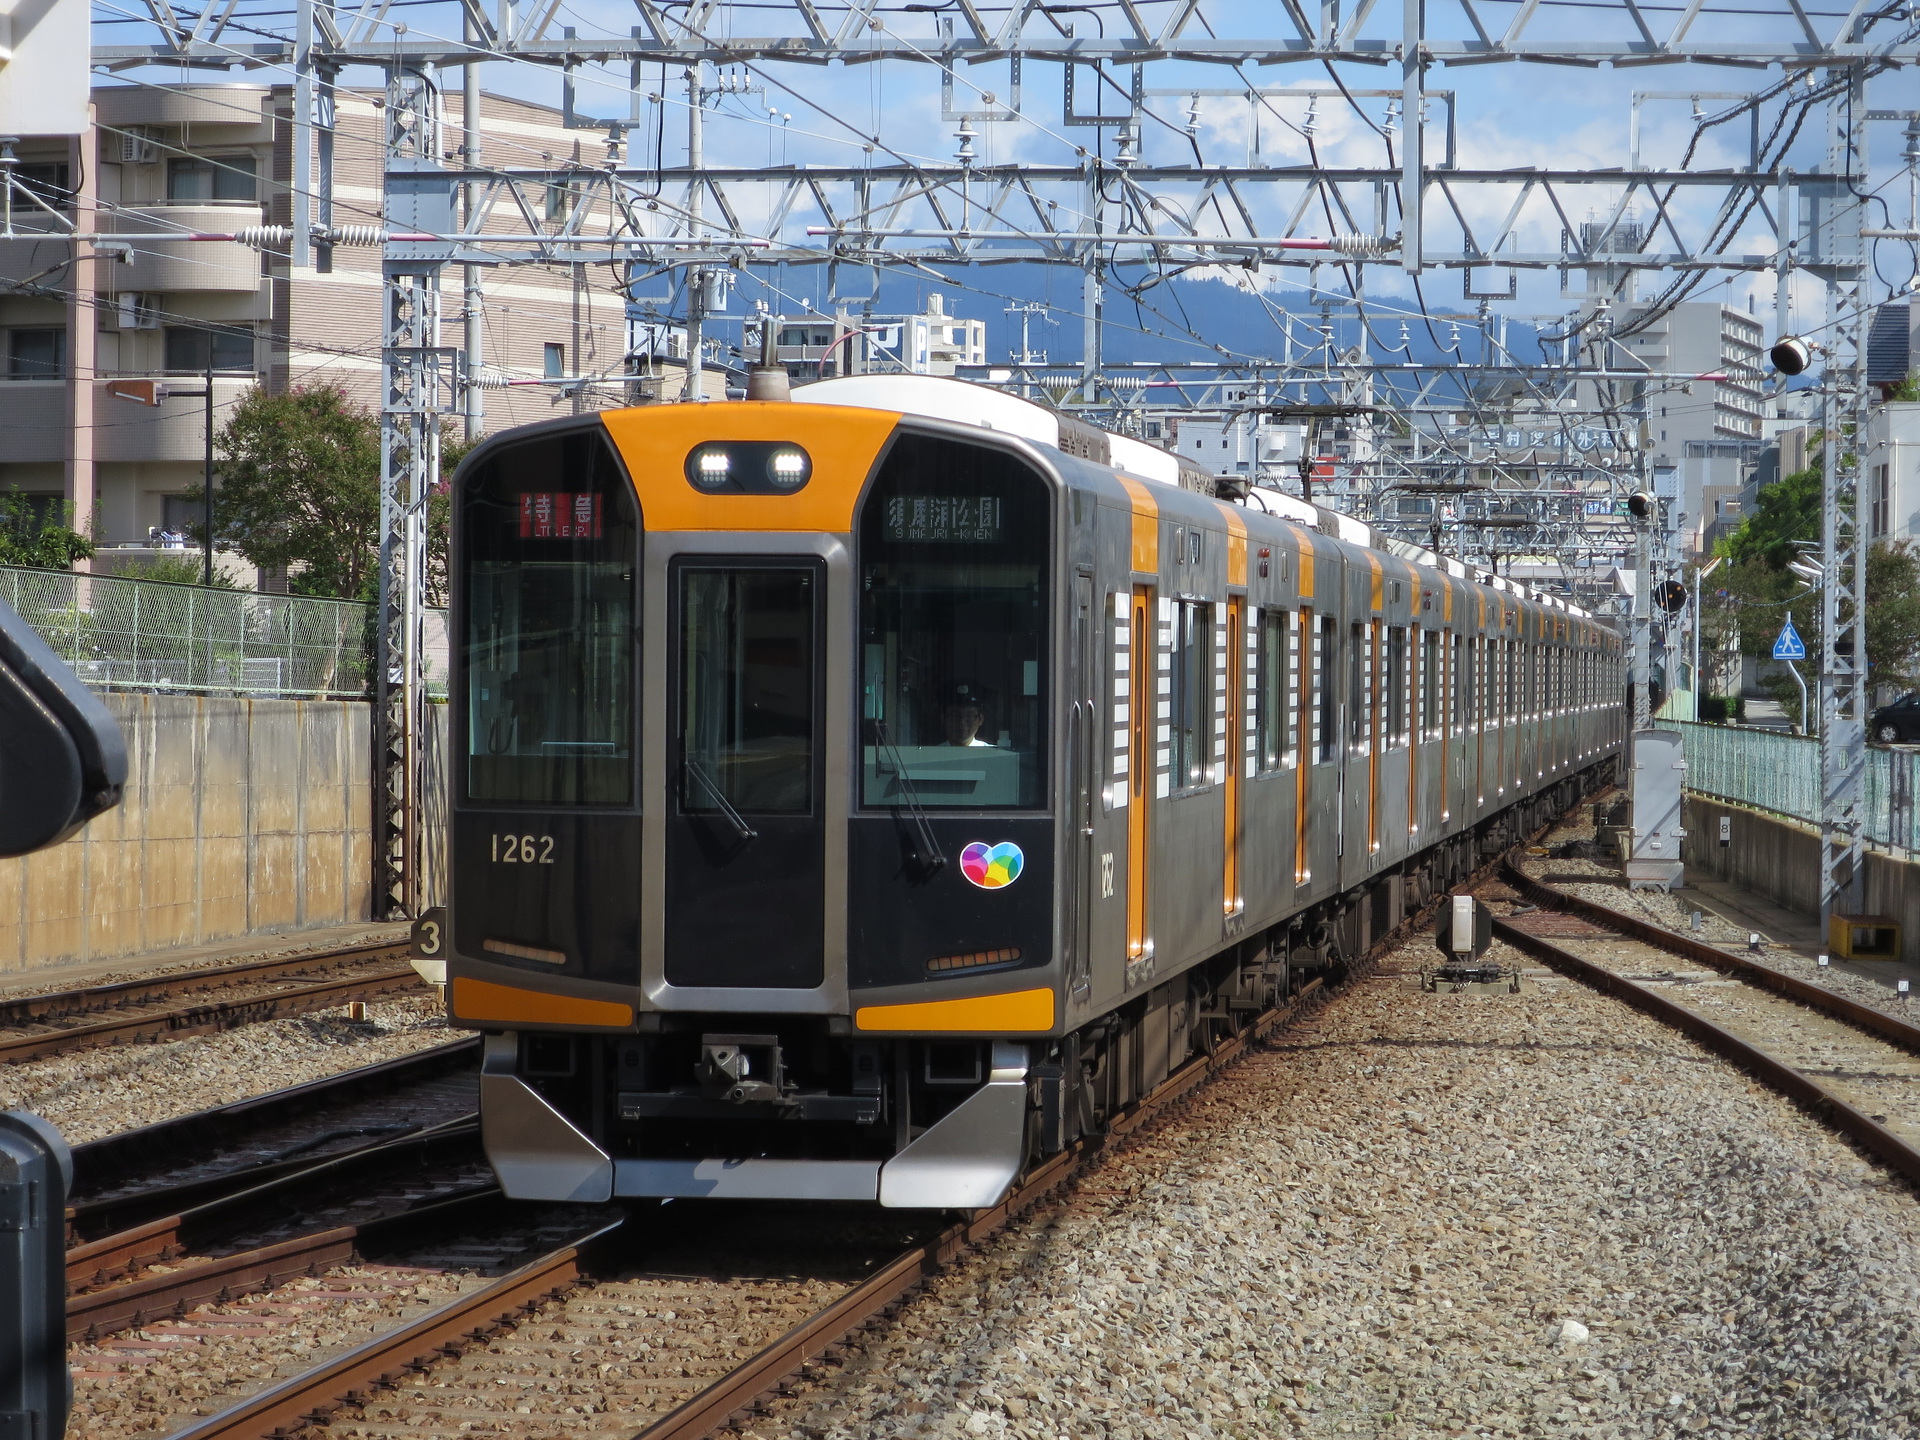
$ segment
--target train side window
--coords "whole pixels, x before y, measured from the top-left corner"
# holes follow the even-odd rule
[[[1391,627],[1388,633],[1386,690],[1385,748],[1396,748],[1406,742],[1408,706],[1408,631],[1402,627]]]
[[[1314,634],[1312,659],[1313,719],[1312,743],[1315,763],[1328,763],[1334,759],[1338,742],[1335,707],[1336,701],[1331,672],[1337,624],[1332,618],[1322,618]]]
[[[1207,785],[1211,777],[1214,730],[1214,632],[1211,603],[1179,602],[1174,607],[1172,670],[1172,773],[1175,790]]]
[[[1425,631],[1422,640],[1421,692],[1421,739],[1426,740],[1437,739],[1441,732],[1440,691],[1440,674],[1442,635],[1436,631]]]
[[[930,436],[903,435],[893,446],[862,507],[858,524],[860,585],[861,803],[872,807],[1035,808],[1045,803],[1052,493],[1044,479],[1009,453]]]
[[[1297,624],[1290,617],[1287,627],[1286,737],[1285,741],[1286,763],[1291,768],[1300,764],[1301,733],[1303,698],[1302,657],[1303,633],[1309,619],[1305,611],[1299,613]]]
[[[1287,767],[1292,761],[1290,735],[1297,725],[1298,693],[1298,642],[1291,615],[1282,609],[1262,609],[1258,618],[1257,664],[1258,668],[1256,728],[1258,773],[1267,774]]]

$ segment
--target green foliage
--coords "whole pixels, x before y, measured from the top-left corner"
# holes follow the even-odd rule
[[[42,503],[16,491],[0,494],[0,565],[67,570],[78,560],[92,557],[95,549],[90,539],[70,528],[71,506],[63,504],[58,522]]]
[[[1920,401],[1920,370],[1910,372],[1901,382],[1885,391],[1885,400],[1890,403],[1896,403]]]
[[[299,387],[278,395],[255,389],[242,401],[215,440],[221,463],[216,492],[216,523],[220,540],[262,568],[285,567],[292,593],[365,601],[376,599],[378,580],[380,439],[378,415],[355,404],[336,386]],[[447,501],[444,493],[429,498],[429,604],[445,604]],[[442,474],[448,476],[469,447],[450,439],[443,441]]]
[[[161,553],[148,560],[133,561],[116,567],[112,573],[121,578],[203,586],[204,568],[200,559],[182,554]],[[225,590],[238,590],[238,586],[216,566],[213,572],[212,588]]]
[[[1920,556],[1905,542],[1876,543],[1869,552],[1867,574],[1866,640],[1872,681],[1876,686],[1896,686],[1903,689],[1920,687]]]
[[[1755,508],[1721,544],[1722,553],[1735,563],[1759,562],[1779,571],[1798,553],[1798,545],[1820,540],[1823,475],[1818,457],[1813,464],[1759,490]]]
[[[256,388],[242,399],[215,438],[221,476],[215,492],[217,539],[262,568],[287,567],[292,574],[290,589],[300,593],[352,599],[377,565],[379,446],[378,419],[333,386],[298,387],[278,395]],[[204,542],[203,525],[191,531]]]

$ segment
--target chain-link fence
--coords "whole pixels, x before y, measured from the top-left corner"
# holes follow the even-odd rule
[[[1820,815],[1820,772],[1818,739],[1772,731],[1686,722],[1660,722],[1682,733],[1687,770],[1685,787],[1697,792],[1818,826]],[[1920,852],[1920,751],[1868,746],[1862,828],[1869,843],[1904,852]]]
[[[222,590],[160,581],[0,567],[0,594],[87,683],[98,688],[204,692],[297,697],[360,698],[368,693],[372,631],[371,606],[313,597]],[[430,609],[424,619],[430,694],[444,696],[447,661],[446,612]]]

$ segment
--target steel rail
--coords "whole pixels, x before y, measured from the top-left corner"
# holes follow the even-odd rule
[[[316,1367],[271,1386],[171,1434],[166,1440],[254,1440],[292,1433],[343,1404],[354,1403],[378,1387],[394,1385],[409,1374],[509,1324],[578,1284],[586,1251],[625,1223],[619,1219],[514,1271],[479,1290],[449,1302],[392,1331],[379,1335]]]
[[[486,1185],[434,1201],[421,1207],[349,1226],[332,1227],[279,1242],[189,1264],[172,1271],[67,1297],[67,1340],[92,1341],[110,1333],[181,1315],[196,1305],[266,1289],[366,1255],[428,1225],[467,1218],[466,1211],[504,1201],[496,1185]],[[143,1229],[162,1239],[170,1221],[163,1220]],[[70,1277],[77,1252],[69,1252]]]
[[[183,994],[298,976],[322,968],[336,968],[409,953],[406,943],[374,942],[303,955],[251,961],[204,969],[184,970],[93,986],[0,998],[0,1027],[12,1027],[58,1017],[132,1005],[168,1002]]]
[[[1530,933],[1504,918],[1495,918],[1493,928],[1496,937],[1597,990],[1614,997],[1685,1033],[1708,1049],[1727,1058],[1865,1149],[1911,1183],[1920,1184],[1920,1152],[1816,1079],[1652,989],[1576,955],[1548,939]],[[1692,958],[1689,950],[1648,940],[1676,954]]]
[[[310,1013],[423,983],[410,964],[403,963],[364,974],[305,983],[288,989],[227,1000],[193,1004],[168,1010],[32,1033],[28,1035],[0,1038],[0,1064],[48,1055],[145,1039],[176,1038]]]
[[[1511,852],[1501,865],[1502,878],[1530,903],[1573,914],[1607,929],[1712,968],[1822,1012],[1914,1053],[1920,1053],[1920,1027],[1828,990],[1650,922],[1565,893],[1523,873]]]
[[[296,1213],[328,1188],[370,1180],[383,1180],[427,1166],[480,1162],[478,1116],[469,1116],[428,1129],[318,1160],[265,1177],[248,1170],[226,1178],[228,1190],[189,1206],[69,1248],[65,1258],[68,1293],[103,1284],[154,1262],[169,1259],[232,1234],[259,1217]],[[175,1191],[147,1192],[148,1214]]]
[[[241,1131],[262,1129],[370,1093],[384,1093],[431,1079],[476,1061],[480,1039],[470,1035],[402,1057],[363,1066],[261,1095],[88,1141],[73,1147],[75,1192],[109,1185],[131,1168],[155,1158],[176,1164],[193,1152],[213,1146],[231,1146]],[[68,1214],[99,1214],[122,1202],[104,1201],[73,1206]],[[285,1162],[294,1169],[314,1162],[309,1159]]]

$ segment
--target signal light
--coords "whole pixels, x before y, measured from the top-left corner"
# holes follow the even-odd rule
[[[1769,350],[1769,359],[1776,371],[1787,376],[1796,376],[1807,370],[1811,365],[1815,347],[1808,342],[1796,337],[1788,336],[1781,339]]]
[[[1647,492],[1636,492],[1628,497],[1627,503],[1629,511],[1633,518],[1640,520],[1649,520],[1656,514],[1656,504],[1654,496]]]

